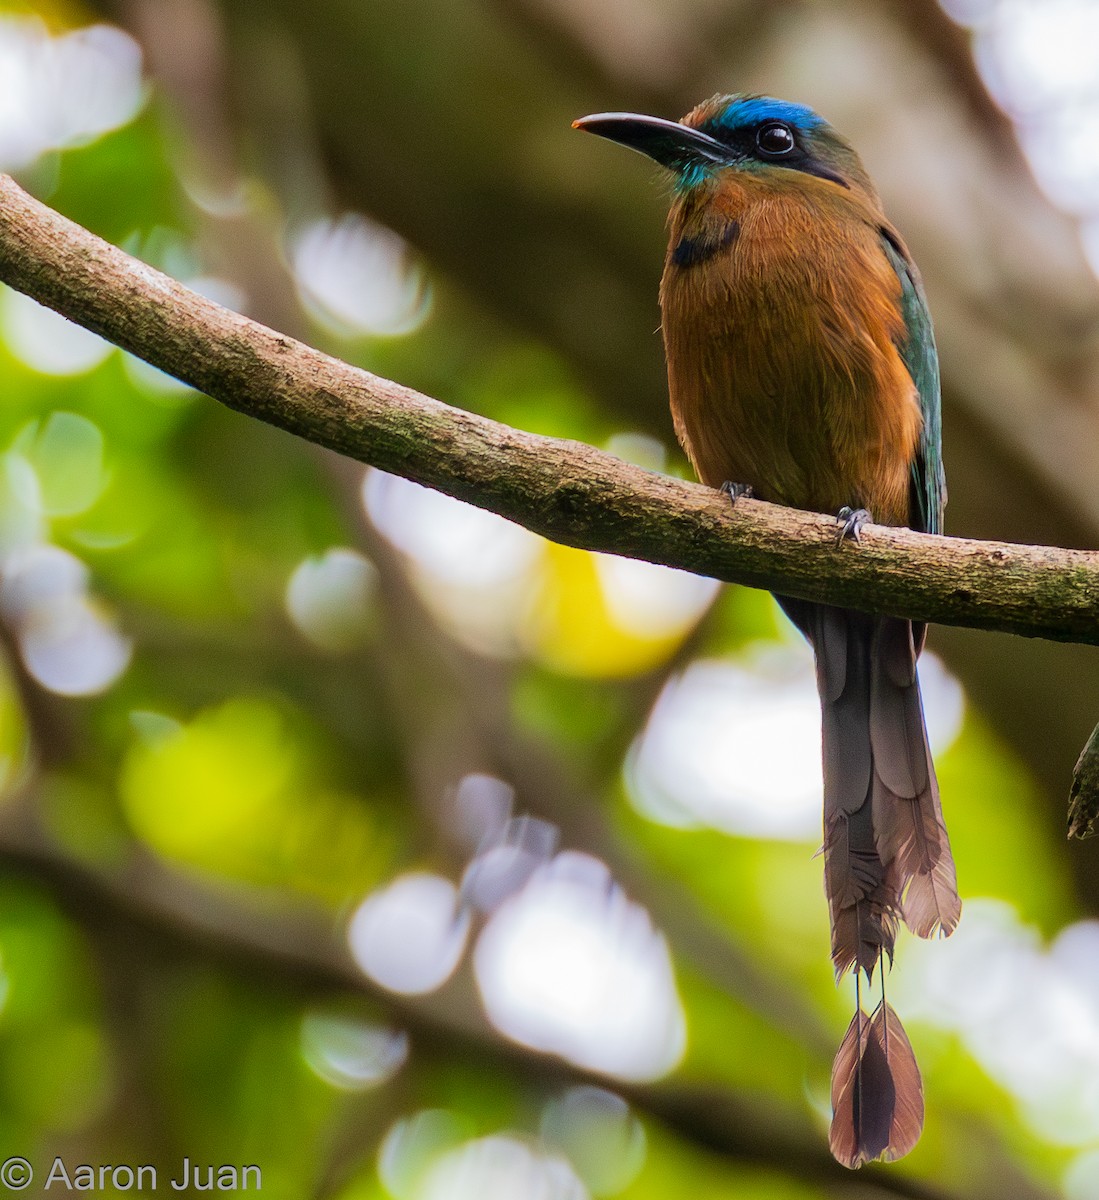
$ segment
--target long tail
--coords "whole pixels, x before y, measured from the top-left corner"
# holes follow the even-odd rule
[[[824,863],[832,932],[832,957],[838,981],[851,968],[871,978],[876,965],[892,955],[899,919],[921,937],[952,933],[961,915],[956,879],[925,727],[916,668],[924,630],[906,621],[782,599],[783,606],[814,647],[822,709],[824,785]],[[912,1149],[922,1124],[922,1085],[912,1052],[897,1016],[884,1002],[870,1019],[858,1010],[834,1064],[832,1150],[850,1168],[879,1157],[893,1159]]]
[[[922,1084],[914,1053],[894,1010],[883,1000],[870,1018],[858,1007],[833,1064],[831,1097],[834,1115],[830,1135],[830,1148],[835,1158],[850,1169],[881,1157],[890,1162],[908,1153],[919,1139],[924,1115]]]

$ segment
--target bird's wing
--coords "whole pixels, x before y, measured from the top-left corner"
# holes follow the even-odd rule
[[[906,335],[897,346],[917,389],[923,420],[923,425],[917,455],[912,465],[910,483],[910,527],[919,531],[941,533],[947,495],[942,455],[941,410],[939,365],[931,319],[919,274],[900,237],[890,227],[882,227],[881,234],[883,248],[901,283],[901,306]]]

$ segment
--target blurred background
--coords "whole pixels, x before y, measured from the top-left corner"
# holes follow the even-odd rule
[[[819,718],[809,655],[767,596],[635,562],[564,549],[465,505],[334,457],[218,406],[9,290],[0,294],[0,1151],[48,1164],[156,1164],[164,1182],[182,1163],[260,1165],[265,1196],[348,1200],[805,1200],[824,1196],[1097,1200],[1099,1178],[1099,850],[1063,837],[1070,770],[1099,713],[1099,655],[1093,650],[936,628],[921,668],[965,910],[955,937],[928,945],[902,935],[889,987],[924,1068],[929,1122],[919,1149],[897,1167],[846,1174],[826,1155],[829,1061],[850,1016],[853,985],[833,986],[819,860]],[[943,361],[950,532],[1090,548],[1099,532],[1099,2],[1074,0],[208,0],[0,3],[0,165],[47,203],[207,295],[372,370],[525,430],[582,439],[646,466],[687,474],[667,416],[656,303],[667,192],[645,160],[570,131],[576,115],[616,108],[676,117],[715,91],[758,90],[815,105],[857,144],[926,276]]]

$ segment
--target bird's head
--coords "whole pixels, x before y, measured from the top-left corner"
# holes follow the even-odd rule
[[[628,113],[605,113],[579,118],[574,127],[608,138],[647,155],[674,173],[677,192],[690,192],[730,171],[766,174],[779,181],[776,172],[799,172],[872,194],[874,190],[855,151],[822,117],[806,106],[764,96],[739,94],[716,96],[701,104],[679,122]]]

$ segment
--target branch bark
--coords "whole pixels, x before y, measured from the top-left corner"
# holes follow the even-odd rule
[[[587,445],[528,434],[453,407],[339,361],[207,300],[107,243],[33,199],[8,177],[0,175],[0,279],[240,412],[371,465],[406,477],[498,514],[563,544],[653,561],[721,579],[809,599],[919,620],[1099,645],[1099,553],[927,536],[900,529],[868,526],[859,545],[835,546],[835,526],[829,517],[743,500],[731,512],[727,500],[708,488],[631,466]]]

